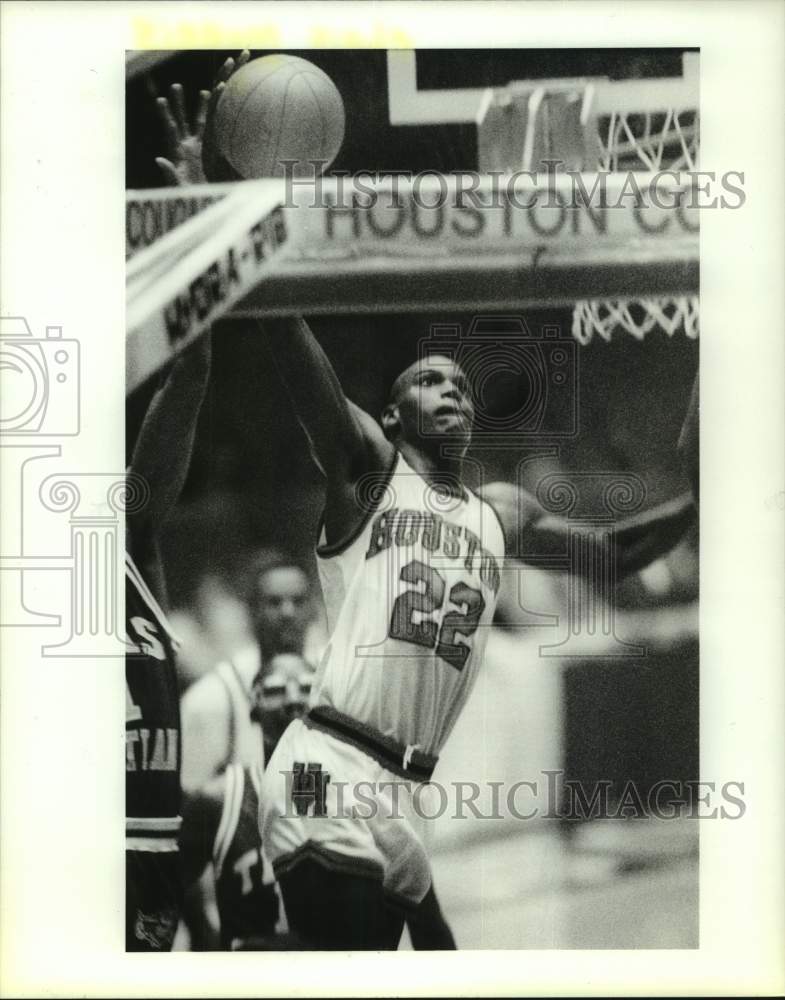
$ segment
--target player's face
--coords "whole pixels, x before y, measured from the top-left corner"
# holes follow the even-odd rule
[[[424,440],[444,439],[469,443],[474,415],[474,408],[467,378],[462,369],[450,359],[442,356],[433,356],[424,359],[414,365],[404,373],[404,382],[397,399],[397,408],[403,436],[408,440]]]
[[[267,665],[263,675],[255,680],[252,693],[255,711],[262,726],[267,747],[271,750],[291,721],[302,716],[307,710],[314,670],[299,654],[284,653],[273,656]]]
[[[310,617],[309,583],[305,574],[298,567],[279,567],[266,572],[258,579],[255,603],[251,610],[255,632],[262,648],[268,657],[277,653],[301,653],[303,646],[305,633]]]

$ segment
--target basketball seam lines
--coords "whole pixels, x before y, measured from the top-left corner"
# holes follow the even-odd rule
[[[273,155],[272,166],[273,173],[275,173],[275,167],[278,162],[278,150],[282,134],[282,126],[285,116],[287,102],[291,85],[298,74],[292,76],[287,83],[277,129],[277,136],[275,150]]]
[[[324,109],[318,99],[317,95],[308,78],[307,74],[303,73],[303,78],[308,88],[312,95],[315,104],[319,113],[319,117],[321,133],[320,138],[320,151],[323,157],[326,153],[325,144],[325,139],[326,117]]]
[[[285,62],[259,81],[250,91],[243,101],[235,114],[235,122],[229,142],[229,148],[230,152],[234,153],[234,142],[237,130],[239,127],[243,110],[248,102],[254,95],[259,87],[268,81],[276,74],[286,67]]]

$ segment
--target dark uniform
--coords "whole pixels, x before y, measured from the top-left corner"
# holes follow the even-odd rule
[[[271,868],[263,857],[258,825],[259,791],[258,769],[232,764],[225,770],[223,806],[212,854],[215,879],[216,903],[219,911],[222,947],[228,950],[249,939],[270,938],[274,935],[280,912],[280,905]]]
[[[181,896],[177,840],[180,828],[180,776],[181,742],[178,687],[175,666],[175,639],[163,612],[130,557],[126,553],[126,634],[128,645],[126,656],[126,951],[169,951],[178,924]]]

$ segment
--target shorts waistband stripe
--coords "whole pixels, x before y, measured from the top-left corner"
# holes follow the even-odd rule
[[[176,839],[169,837],[165,838],[157,837],[133,836],[126,836],[125,843],[125,850],[132,851],[152,853],[172,853],[178,851],[178,843]]]
[[[308,726],[322,730],[362,750],[387,769],[403,778],[410,778],[422,782],[429,781],[439,758],[413,747],[407,747],[329,706],[319,706],[311,709],[302,720]]]
[[[304,860],[313,860],[329,870],[352,875],[358,875],[381,881],[384,875],[384,870],[380,863],[367,858],[342,854],[312,840],[308,840],[292,852],[285,854],[272,862],[273,871],[277,879],[296,867],[298,863]]]
[[[174,817],[126,817],[126,833],[141,833],[145,835],[172,834],[179,834],[182,822],[181,816]]]

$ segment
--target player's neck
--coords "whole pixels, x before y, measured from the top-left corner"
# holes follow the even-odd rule
[[[463,478],[463,455],[444,455],[445,448],[440,445],[432,452],[406,441],[400,441],[398,445],[400,451],[407,464],[417,473],[428,482],[442,487],[450,485],[450,480],[454,481],[455,491],[459,493],[463,492],[462,482]]]

